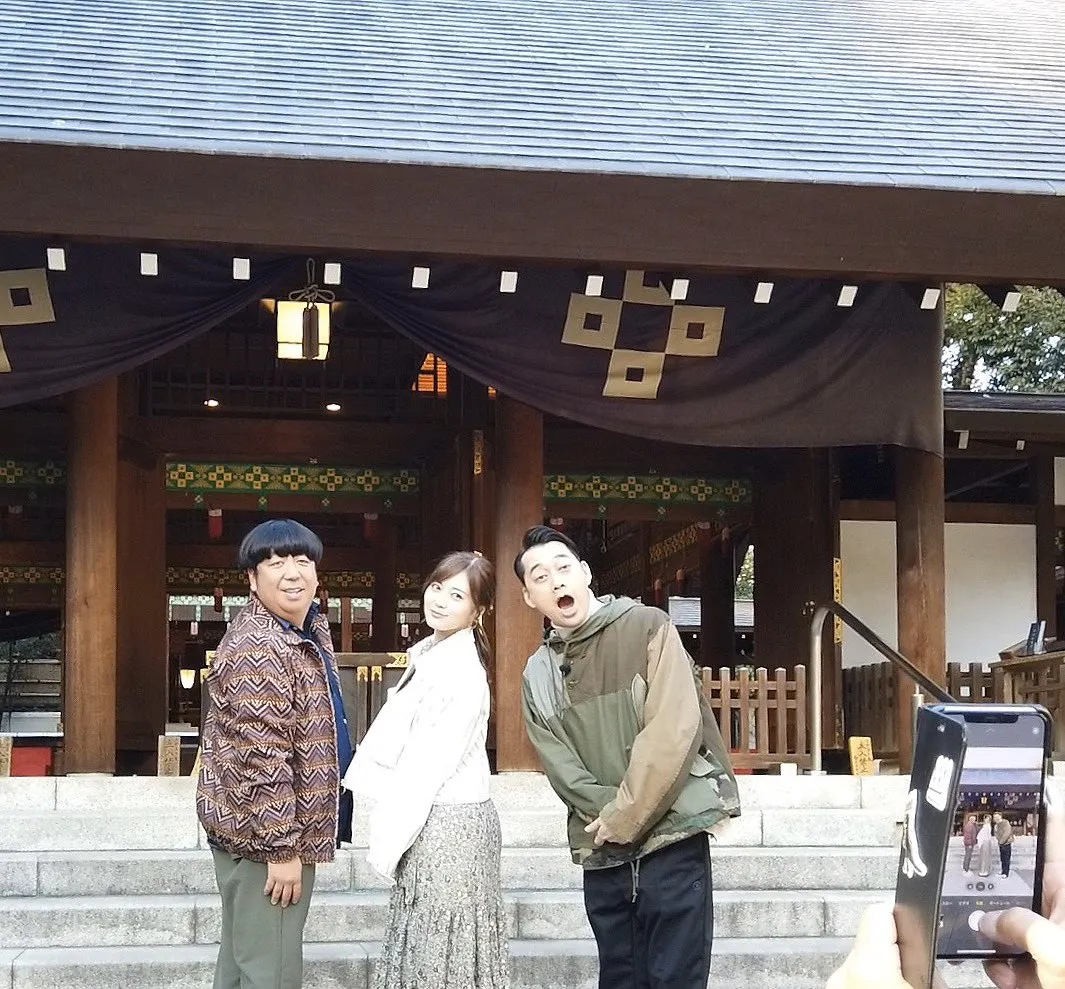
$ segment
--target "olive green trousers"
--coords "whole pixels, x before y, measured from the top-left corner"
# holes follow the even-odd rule
[[[217,848],[212,848],[217,882],[222,901],[222,922],[221,941],[213,985],[214,989],[301,989],[303,973],[303,934],[314,883],[315,869],[314,865],[303,865],[302,894],[299,903],[285,908],[273,905],[263,892],[267,878],[267,865],[236,856]]]

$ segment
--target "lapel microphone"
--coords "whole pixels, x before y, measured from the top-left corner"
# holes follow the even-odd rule
[[[569,662],[565,662],[559,665],[559,670],[563,678],[568,677],[572,670],[571,664]]]

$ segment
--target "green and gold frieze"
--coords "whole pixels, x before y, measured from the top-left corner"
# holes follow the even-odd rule
[[[64,568],[56,566],[20,565],[0,565],[0,585],[39,586],[61,586],[64,582]]]
[[[235,568],[167,567],[167,587],[212,589],[216,587],[247,589],[247,577],[244,572]],[[0,585],[17,586],[63,586],[65,578],[64,567],[57,566],[16,565],[0,565]],[[365,592],[371,594],[374,587],[374,575],[372,571],[326,571],[319,574],[320,584],[333,594]],[[417,573],[397,573],[397,590],[419,589],[421,578]]]
[[[0,487],[15,488],[59,488],[65,486],[66,480],[65,463],[51,460],[41,461],[20,461],[9,459],[0,459]]]
[[[547,501],[594,503],[603,505],[620,503],[662,505],[680,505],[713,508],[723,508],[749,505],[751,501],[751,487],[749,481],[742,479],[717,479],[670,475],[558,474],[545,476],[544,496]]]
[[[420,472],[414,468],[287,464],[255,464],[187,461],[166,464],[166,491],[203,497],[204,495],[256,495],[264,506],[269,495],[392,497],[414,497],[420,493]],[[580,503],[604,506],[626,504],[699,507],[713,510],[749,506],[752,498],[750,482],[746,479],[647,474],[551,474],[544,477],[544,499],[555,504]],[[0,460],[0,488],[61,488],[66,482],[65,465],[59,461],[32,461]]]
[[[173,462],[167,464],[166,486],[168,491],[198,494],[251,494],[263,496],[273,494],[386,496],[415,496],[419,490],[419,472],[414,469],[395,469],[342,466],[278,464],[247,464],[204,462]]]

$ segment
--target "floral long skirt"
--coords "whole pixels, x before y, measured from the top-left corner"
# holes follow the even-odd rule
[[[399,863],[390,903],[390,914],[381,958],[374,967],[373,989],[509,989],[509,961],[507,919],[502,899],[500,875],[501,837],[499,817],[491,800],[478,804],[434,805],[421,834]]]

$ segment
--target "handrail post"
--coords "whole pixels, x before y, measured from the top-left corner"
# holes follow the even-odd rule
[[[829,608],[820,605],[815,610],[810,629],[810,664],[808,686],[808,733],[811,762],[811,774],[822,774],[822,644],[824,623],[829,614]]]

